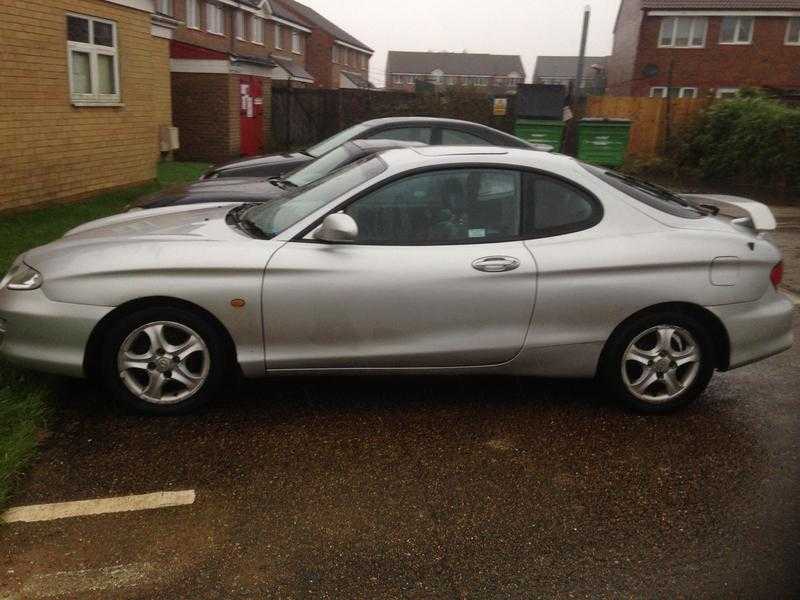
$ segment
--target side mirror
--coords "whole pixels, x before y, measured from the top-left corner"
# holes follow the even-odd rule
[[[323,221],[321,226],[314,232],[313,237],[318,240],[337,243],[345,243],[355,241],[358,236],[358,226],[354,219],[348,215],[343,213],[335,213],[327,216]]]

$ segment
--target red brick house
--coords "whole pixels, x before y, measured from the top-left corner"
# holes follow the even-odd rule
[[[369,63],[373,53],[371,48],[314,10],[294,0],[271,0],[274,6],[283,5],[285,9],[307,24],[311,28],[306,66],[314,79],[314,86],[329,89],[368,88],[372,87],[369,81]]]
[[[620,96],[689,97],[709,96],[727,97],[746,87],[765,88],[783,92],[800,90],[800,0],[622,0],[615,25],[613,53],[609,60],[607,94]]]
[[[501,55],[454,52],[427,52],[389,51],[386,70],[386,89],[414,91],[417,81],[429,82],[440,88],[449,88],[466,86],[489,93],[506,93],[516,90],[517,85],[525,81],[525,72],[520,55]]]
[[[182,159],[221,162],[237,157],[262,154],[270,134],[271,91],[272,85],[311,85],[314,79],[306,70],[306,56],[311,29],[308,24],[276,2],[269,0],[154,0],[158,12],[169,16],[179,22],[170,45],[170,64],[174,123],[180,130],[181,148],[177,155]]]

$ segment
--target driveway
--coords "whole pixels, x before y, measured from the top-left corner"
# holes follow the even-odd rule
[[[64,381],[59,392],[61,414],[15,505],[29,505],[163,492],[194,491],[194,503],[158,509],[6,525],[0,529],[0,598],[399,598],[497,598],[630,596],[791,598],[800,593],[800,346],[756,365],[717,375],[701,401],[678,414],[661,417],[637,416],[604,399],[594,383],[489,378],[336,378],[247,382],[199,414],[181,418],[146,418],[120,414],[86,383]],[[800,230],[800,211],[779,211],[779,238],[787,255],[787,285],[800,292]],[[800,319],[796,318],[795,337],[800,340]]]

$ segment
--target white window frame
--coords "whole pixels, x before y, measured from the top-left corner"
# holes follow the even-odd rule
[[[705,48],[708,34],[708,17],[690,17],[682,16],[680,17],[662,17],[661,25],[659,29],[658,48],[669,48],[692,49]],[[689,34],[688,45],[684,46],[679,46],[675,45],[675,41],[678,28],[678,21],[689,19],[691,23]],[[699,23],[704,23],[704,33],[702,42],[699,46],[692,43],[695,37],[695,30]],[[672,21],[673,25],[670,43],[666,44],[663,43],[665,25],[668,21]]]
[[[76,13],[66,13],[65,22],[67,17],[83,19],[89,22],[90,43],[70,41],[67,33],[67,60],[70,96],[72,103],[76,105],[119,105],[121,101],[120,76],[118,50],[118,32],[116,22],[110,20],[98,18]],[[73,51],[89,54],[90,65],[89,69],[92,92],[88,94],[73,93],[73,83],[74,77],[72,55]],[[102,94],[98,92],[99,75],[98,58],[100,54],[113,57],[114,75],[114,84],[115,94]],[[112,31],[113,46],[106,46],[94,44],[94,22],[102,23],[111,25]]]
[[[723,88],[718,88],[716,92],[716,99],[722,99],[723,94],[737,94],[740,90],[740,88],[725,87]]]
[[[233,22],[234,35],[237,40],[243,41],[247,41],[246,32],[246,18],[244,10],[236,10],[234,14],[234,24]]]
[[[220,6],[211,2],[206,2],[206,32],[216,35],[225,35],[224,18],[223,8]]]
[[[689,86],[690,87],[679,87],[677,97],[680,99],[696,99],[699,94],[699,90],[697,87],[693,87]],[[691,92],[691,95],[687,96],[687,92]]]
[[[339,58],[339,52],[338,48],[339,47],[334,44],[331,49],[331,59],[333,64],[338,64]]]
[[[787,23],[785,39],[785,45],[800,45],[800,17],[793,17],[788,19],[787,18]],[[798,28],[797,33],[797,39],[790,39],[790,35],[793,22],[797,24]]]
[[[402,75],[398,75],[396,74],[392,76],[393,78],[393,84],[398,85],[403,85],[405,82],[405,77]]]
[[[198,0],[186,0],[186,22],[187,28],[194,29],[200,29],[200,18]]]
[[[667,98],[669,94],[669,89],[665,86],[654,86],[650,88],[650,98]]]
[[[251,42],[260,45],[264,45],[264,19],[253,14],[250,19],[250,38]]]
[[[279,50],[283,50],[282,39],[282,29],[280,23],[275,23],[274,32],[274,45],[275,49]]]
[[[719,45],[748,45],[752,44],[754,30],[756,19],[755,17],[746,17],[738,16],[740,17],[727,16],[722,18],[720,26],[720,30]],[[735,20],[733,36],[733,40],[729,41],[722,41],[722,24],[726,18]],[[749,39],[745,41],[740,41],[739,36],[742,24],[742,19],[751,19],[751,25],[749,35]]]
[[[302,55],[302,42],[300,32],[293,30],[291,32],[291,52],[295,54]]]
[[[170,16],[174,16],[174,4],[173,0],[156,0],[156,8],[157,12]]]

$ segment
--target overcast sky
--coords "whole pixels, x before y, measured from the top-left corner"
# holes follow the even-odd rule
[[[374,49],[375,53],[370,63],[370,78],[376,85],[384,86],[387,50],[432,51],[462,51],[503,54],[521,54],[526,69],[527,81],[531,79],[537,55],[578,55],[583,6],[592,6],[592,17],[587,48],[587,55],[605,55],[610,53],[612,41],[612,28],[620,0],[301,0]]]

